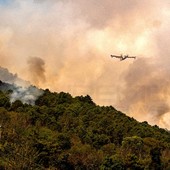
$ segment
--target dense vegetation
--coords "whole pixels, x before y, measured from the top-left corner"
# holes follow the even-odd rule
[[[34,169],[81,170],[148,170],[166,170],[170,169],[170,133],[166,130],[162,129],[157,126],[151,126],[146,122],[140,123],[134,119],[129,117],[112,107],[113,106],[105,107],[97,106],[92,100],[90,96],[85,96],[73,97],[69,94],[64,92],[58,93],[51,93],[48,89],[36,100],[34,105],[23,104],[19,99],[10,104],[10,95],[13,91],[3,87],[0,92],[0,169],[29,170]]]

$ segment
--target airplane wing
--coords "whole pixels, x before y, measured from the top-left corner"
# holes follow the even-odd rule
[[[111,55],[111,57],[120,58],[122,58],[122,56]]]
[[[136,56],[129,56],[126,58],[134,58],[135,60]]]

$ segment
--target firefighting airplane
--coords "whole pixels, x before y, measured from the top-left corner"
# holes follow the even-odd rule
[[[132,56],[124,55],[117,56],[115,55],[111,55],[111,57],[119,58],[121,62],[123,60],[124,60],[128,58],[134,58],[135,60],[136,56]]]

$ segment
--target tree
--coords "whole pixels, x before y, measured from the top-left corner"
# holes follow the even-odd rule
[[[103,162],[101,166],[100,165],[100,170],[125,170],[125,168],[123,162],[122,163],[121,159],[118,159],[115,157],[116,158],[106,157]]]
[[[142,151],[144,146],[143,139],[137,136],[133,136],[131,137],[127,137],[123,139],[122,144],[122,148],[123,154],[132,153],[139,157],[141,157]]]
[[[2,158],[4,161],[4,169],[13,169],[20,170],[18,169],[33,170],[40,166],[36,163],[36,159],[38,158],[39,154],[36,150],[36,149],[32,147],[32,144],[28,141],[23,140],[22,142],[18,143],[14,143],[12,142],[7,144],[5,148],[5,153],[9,153],[7,154],[9,155],[3,154]]]
[[[0,107],[9,108],[10,106],[10,100],[8,96],[6,94],[5,96],[5,92],[4,94],[1,90],[0,93]]]
[[[19,109],[19,108],[23,107],[23,103],[19,100],[17,100],[13,102],[10,108],[10,110],[14,111],[18,111]]]
[[[150,167],[149,165],[150,170],[163,170],[163,168],[161,160],[161,148],[160,147],[156,147],[152,149],[151,149],[150,153],[151,157],[151,162]]]

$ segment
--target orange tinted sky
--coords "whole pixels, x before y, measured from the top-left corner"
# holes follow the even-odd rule
[[[168,119],[170,102],[169,91],[170,72],[169,68],[170,58],[170,50],[169,46],[170,42],[170,4],[168,0],[145,0],[141,1],[137,0],[104,0],[92,0],[88,1],[82,0],[33,0],[14,0],[0,5],[0,65],[19,75],[21,77],[42,88],[48,88],[54,91],[63,91],[71,93],[73,95],[84,95],[89,94],[97,104],[104,105],[112,105],[119,109],[124,111],[141,121],[146,120],[155,125],[155,123],[164,127],[170,128]],[[122,62],[110,58],[110,54],[114,54],[118,55],[122,53],[124,54],[135,55],[138,57],[135,61],[130,59]]]

